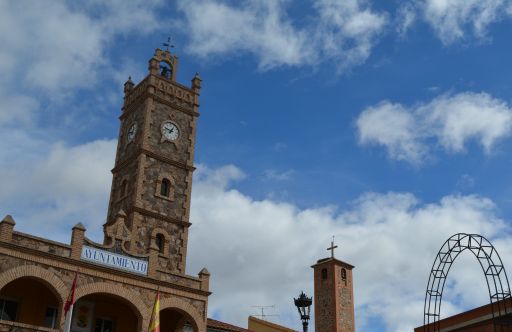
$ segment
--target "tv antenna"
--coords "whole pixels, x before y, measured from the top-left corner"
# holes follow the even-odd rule
[[[275,309],[275,306],[273,305],[269,305],[265,306],[251,306],[254,308],[259,308],[257,309],[261,310],[261,314],[255,315],[252,316],[260,317],[263,319],[267,317],[273,317],[280,316],[277,314],[265,314],[265,310],[270,309],[270,308]]]

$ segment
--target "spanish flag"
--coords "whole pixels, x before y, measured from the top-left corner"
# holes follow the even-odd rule
[[[160,318],[159,320],[160,312],[160,297],[159,292],[157,292],[154,305],[152,314],[149,326],[149,332],[160,332]]]

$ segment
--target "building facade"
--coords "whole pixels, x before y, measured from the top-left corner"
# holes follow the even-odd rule
[[[334,257],[334,250],[335,246],[331,243],[331,257],[318,260],[316,264],[311,267],[314,269],[314,297],[315,319],[315,332],[355,332],[353,281],[352,269],[355,267]]]
[[[76,301],[72,323],[72,332],[131,332],[147,330],[156,293],[160,293],[161,331],[186,331],[205,332],[207,328],[207,311],[209,291],[209,273],[205,268],[196,276],[185,275],[192,180],[196,128],[201,80],[197,73],[189,88],[175,81],[179,58],[167,51],[157,49],[149,62],[149,74],[136,85],[129,79],[124,86],[124,102],[120,118],[120,129],[109,205],[103,243],[96,243],[87,238],[85,227],[81,223],[73,227],[69,245],[15,231],[15,220],[7,215],[0,223],[0,331],[59,331],[64,323],[63,307],[74,277],[77,273]]]

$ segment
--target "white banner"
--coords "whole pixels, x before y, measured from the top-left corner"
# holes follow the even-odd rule
[[[81,259],[87,261],[94,263],[119,269],[138,274],[147,275],[148,269],[148,262],[143,260],[131,258],[132,257],[117,254],[103,250],[86,246],[83,246],[81,255]]]

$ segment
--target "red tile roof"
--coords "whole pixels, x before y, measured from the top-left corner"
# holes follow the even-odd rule
[[[216,320],[209,318],[207,320],[207,327],[211,328],[218,329],[230,332],[250,332],[252,331],[239,327],[226,323]]]

